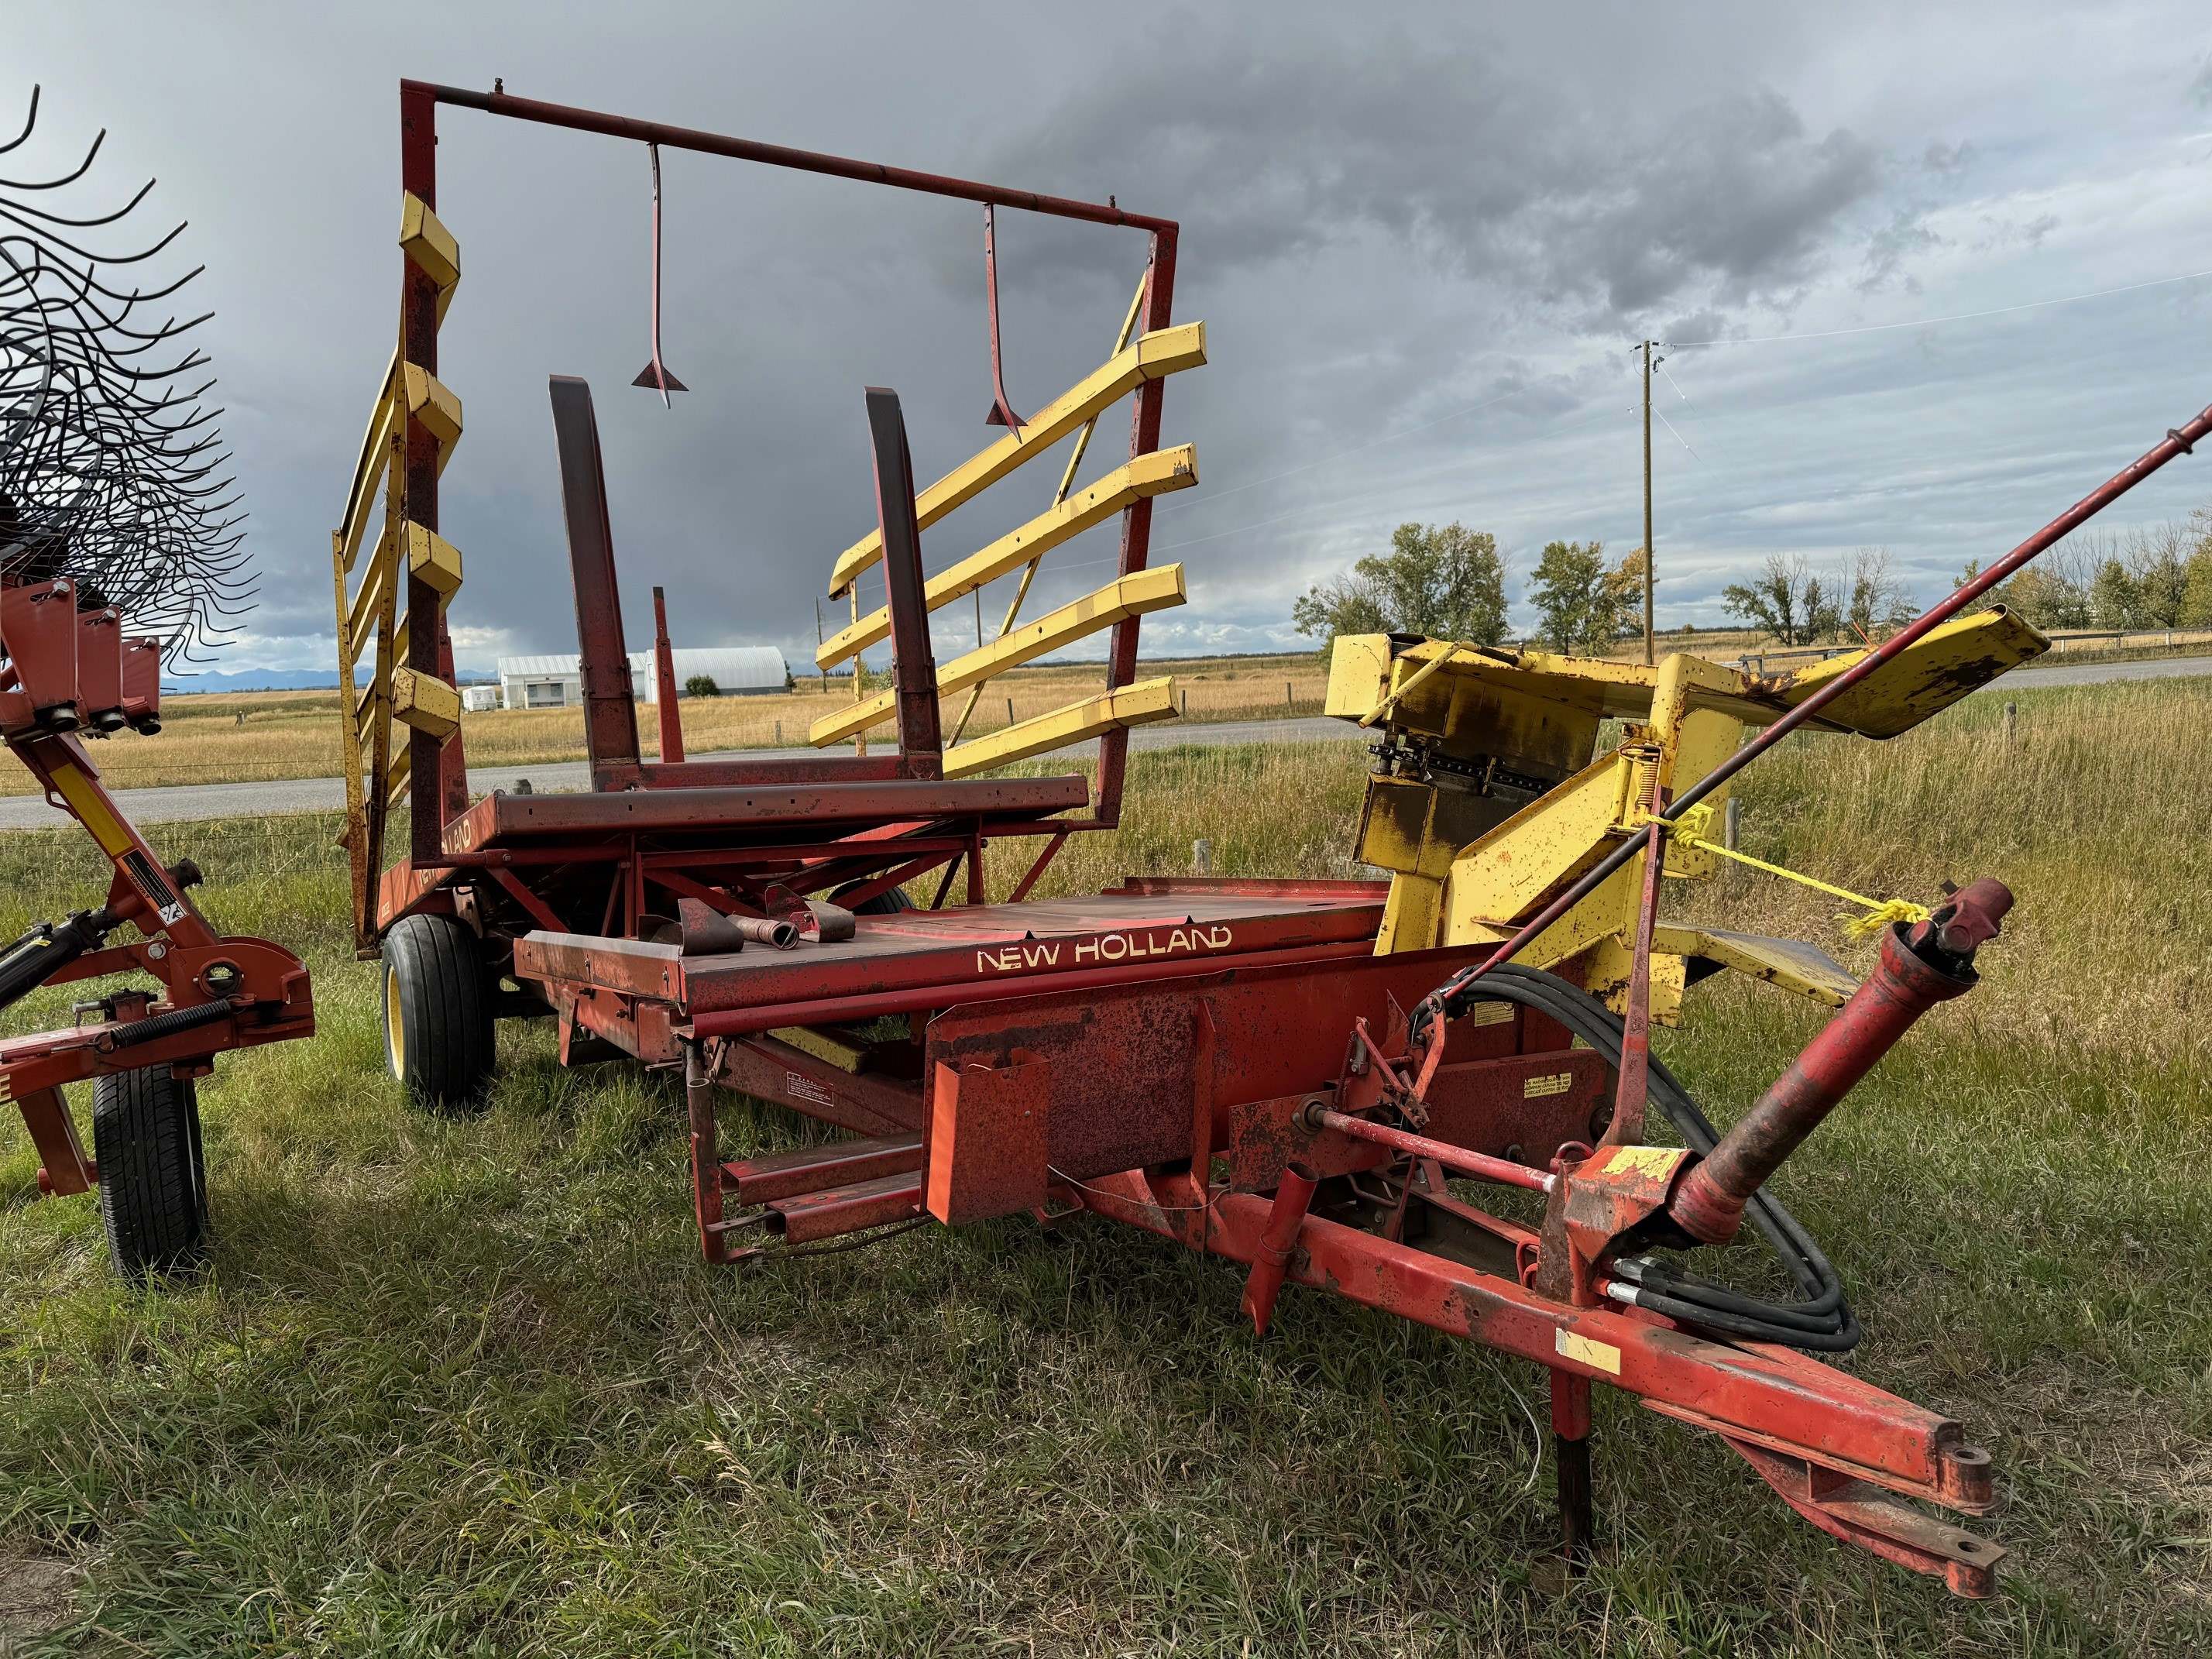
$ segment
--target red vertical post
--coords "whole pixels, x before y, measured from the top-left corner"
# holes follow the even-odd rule
[[[468,807],[463,742],[458,731],[445,739],[410,727],[408,736],[411,856],[419,862],[441,856],[444,826]],[[404,83],[400,91],[402,187],[434,210],[436,204],[435,95],[432,88]],[[437,588],[410,573],[407,578],[407,661],[419,671],[432,672],[451,683],[455,676],[451,643]],[[400,352],[405,362],[434,376],[437,370],[437,286],[433,278],[404,257]],[[438,441],[418,422],[410,420],[405,434],[404,501],[406,520],[434,532],[439,527]],[[403,526],[390,526],[390,533],[404,535]]]
[[[622,788],[632,782],[641,758],[633,685],[623,623],[601,455],[589,386],[575,376],[549,376],[575,604],[586,746],[594,789]]]
[[[866,394],[893,657],[892,674],[902,772],[912,778],[940,777],[942,748],[938,689],[929,628],[910,456],[898,398],[890,388],[868,387]]]
[[[1140,336],[1170,326],[1178,233],[1167,225],[1152,234]],[[1116,728],[1101,737],[1093,816],[1107,826],[1118,823],[1127,749],[1127,729]],[[1133,394],[1131,444],[1132,458],[1157,450],[1160,438],[1165,380],[1145,381]],[[1154,504],[1147,496],[1131,504],[1124,512],[1118,574],[1127,575],[1146,568]],[[1110,635],[1106,684],[1109,690],[1131,684],[1135,673],[1139,621],[1133,616],[1115,624]]]
[[[663,588],[656,585],[653,591],[655,621],[655,681],[659,737],[660,759],[663,763],[681,763],[684,758],[677,688],[672,663],[672,650],[667,628]]]

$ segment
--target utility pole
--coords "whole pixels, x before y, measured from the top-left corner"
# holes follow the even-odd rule
[[[1655,664],[1653,590],[1656,579],[1652,501],[1651,380],[1654,366],[1653,349],[1656,343],[1647,338],[1639,346],[1643,357],[1643,442],[1644,520],[1643,543],[1645,562],[1644,593],[1644,662],[1647,667]]]

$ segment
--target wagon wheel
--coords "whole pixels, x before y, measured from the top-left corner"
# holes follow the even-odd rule
[[[895,915],[915,909],[914,902],[902,888],[892,887],[856,905],[848,907],[855,915]],[[831,902],[843,903],[843,894],[864,885],[864,882],[848,883],[831,894]]]
[[[444,1115],[471,1115],[485,1109],[484,1087],[495,1066],[495,1048],[491,986],[479,939],[470,928],[449,916],[418,913],[404,918],[386,933],[383,944],[383,1027],[388,1068],[417,1105]]]
[[[94,1136],[99,1170],[99,1207],[116,1271],[129,1279],[188,1268],[204,1257],[208,1230],[204,1167],[195,1085],[175,1078],[167,1065],[99,1075],[94,1080]]]

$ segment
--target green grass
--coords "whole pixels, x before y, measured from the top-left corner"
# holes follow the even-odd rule
[[[2212,1647],[2211,1109],[2199,992],[2212,938],[2198,873],[2212,696],[2117,687],[2022,696],[2019,746],[2007,752],[1987,698],[1888,745],[1810,741],[1751,775],[1749,848],[1882,893],[1990,872],[2017,882],[2023,903],[1974,996],[1930,1018],[1781,1177],[1789,1201],[1833,1250],[1870,1332],[1852,1370],[1965,1419],[1999,1460],[2003,1510],[1984,1528],[2017,1552],[2000,1601],[1972,1606],[1832,1542],[1794,1518],[1717,1441],[1600,1396],[1600,1562],[1578,1583],[1553,1578],[1540,1371],[1340,1302],[1292,1290],[1264,1342],[1238,1323],[1235,1268],[1104,1224],[921,1231],[866,1251],[758,1272],[696,1265],[674,1088],[625,1066],[562,1073],[542,1030],[507,1027],[495,1109],[475,1123],[430,1122],[404,1109],[380,1064],[374,969],[351,961],[328,819],[161,826],[159,846],[200,860],[217,925],[293,941],[316,969],[319,1039],[229,1059],[204,1091],[219,1242],[210,1273],[145,1292],[112,1281],[88,1203],[30,1200],[33,1158],[11,1118],[0,1146],[0,1622],[31,1650],[128,1654],[1833,1654],[2200,1653]],[[1071,849],[1054,881],[1072,891],[1127,871],[1182,871],[1200,835],[1224,871],[1343,874],[1364,757],[1351,745],[1137,756],[1127,827]],[[1723,1119],[1751,1099],[1819,1022],[1768,991],[1707,985],[1661,1048]],[[97,896],[99,855],[76,834],[0,837],[0,933]],[[1735,922],[1826,933],[1826,907],[1756,878],[1705,888],[1692,902]],[[61,1624],[12,1609],[9,1576],[61,1563],[72,1577]],[[789,1120],[733,1102],[725,1129],[740,1145],[795,1139]],[[13,1030],[66,1018],[66,991],[9,1011]]]

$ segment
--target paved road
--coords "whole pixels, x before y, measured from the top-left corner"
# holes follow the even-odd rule
[[[118,801],[140,823],[333,811],[343,805],[343,780],[329,778],[150,787],[118,792]],[[1133,730],[1132,748],[1141,750],[1252,743],[1360,740],[1366,736],[1350,723],[1322,717],[1228,722],[1185,726],[1171,722]],[[2212,656],[2034,667],[2015,671],[1996,684],[2002,688],[2025,690],[2184,676],[2212,677]],[[586,783],[586,766],[578,762],[502,769],[471,768],[469,780],[475,792],[510,791],[526,776],[538,792],[580,790]],[[64,817],[36,797],[0,797],[0,831],[58,827]],[[694,759],[804,757],[821,753],[809,747],[695,755]]]

